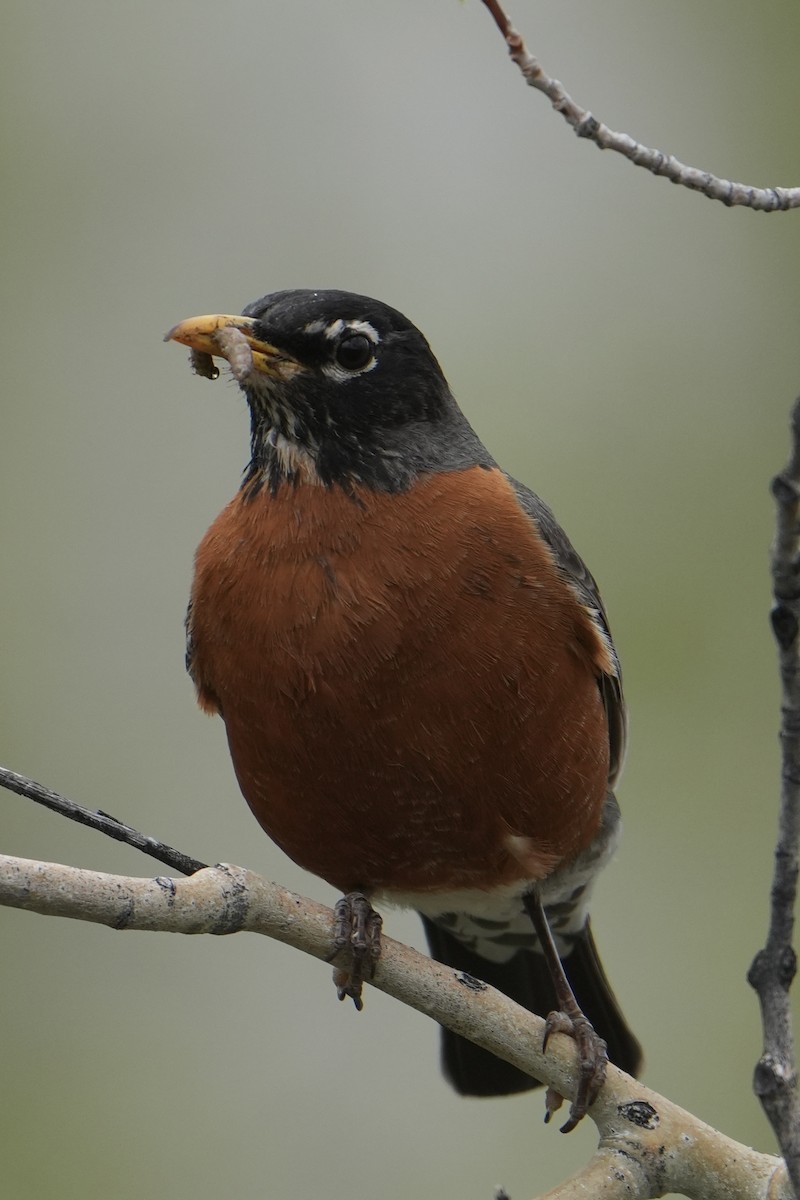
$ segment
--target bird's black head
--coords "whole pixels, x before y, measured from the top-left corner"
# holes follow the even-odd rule
[[[458,407],[424,335],[400,312],[376,300],[339,290],[293,290],[270,294],[246,307],[241,317],[217,316],[191,319],[174,328],[167,337],[191,346],[199,373],[210,374],[209,354],[226,358],[249,403],[252,428],[252,454],[244,484],[251,490],[266,481],[273,490],[285,479],[348,486],[361,483],[386,491],[403,490],[423,473],[493,463]]]

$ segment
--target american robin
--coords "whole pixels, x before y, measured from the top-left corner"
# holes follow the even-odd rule
[[[635,1074],[641,1049],[625,1023],[596,953],[587,912],[594,876],[615,850],[620,814],[612,790],[624,757],[625,717],[619,666],[596,583],[544,502],[501,470],[464,417],[425,338],[403,315],[379,301],[337,290],[290,290],[269,295],[247,306],[241,316],[203,316],[179,323],[166,337],[191,347],[197,373],[215,377],[214,356],[227,359],[250,407],[251,455],[239,492],[211,526],[198,548],[187,625],[187,663],[203,709],[222,716],[239,785],[260,826],[294,861],[341,889],[332,948],[347,960],[334,973],[340,995],[360,1004],[361,986],[380,952],[380,920],[371,903],[391,902],[419,910],[434,958],[490,983],[524,1006],[576,1037],[581,1061],[580,1085],[565,1129],[573,1128],[600,1091],[607,1059]],[[487,1096],[527,1090],[538,1083],[516,1068],[444,1029],[443,1071],[460,1093]]]

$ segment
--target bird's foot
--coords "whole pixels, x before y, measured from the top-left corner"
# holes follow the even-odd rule
[[[381,950],[382,918],[372,907],[366,896],[358,892],[352,892],[342,897],[335,905],[333,928],[333,950],[326,961],[331,961],[346,953],[347,957],[343,964],[334,966],[333,978],[340,1001],[350,997],[359,1012],[363,1007],[362,994],[363,982],[372,978]]]
[[[575,1097],[571,1105],[569,1118],[561,1128],[561,1133],[568,1133],[577,1126],[597,1098],[605,1080],[608,1061],[607,1044],[596,1032],[582,1011],[568,980],[556,947],[539,891],[534,889],[523,897],[523,903],[530,916],[549,969],[558,1009],[549,1013],[546,1019],[542,1048],[544,1053],[551,1035],[555,1032],[565,1033],[574,1039],[578,1048],[579,1074]],[[561,1105],[563,1098],[553,1088],[548,1088],[546,1096],[546,1123]]]
[[[561,1133],[568,1133],[574,1129],[597,1098],[605,1080],[608,1058],[606,1042],[597,1034],[591,1024],[576,1005],[574,1012],[556,1011],[547,1014],[542,1048],[544,1052],[552,1034],[557,1032],[566,1034],[574,1039],[577,1045],[579,1060],[579,1077],[575,1098],[571,1106],[568,1120],[561,1128]],[[554,1089],[548,1088],[546,1095],[546,1110],[545,1121],[549,1122],[552,1116],[561,1106],[563,1099]]]

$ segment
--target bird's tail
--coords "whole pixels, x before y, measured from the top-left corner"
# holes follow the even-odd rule
[[[530,1011],[543,1017],[558,1006],[545,958],[534,950],[520,949],[507,962],[496,963],[478,955],[429,918],[421,915],[432,957],[445,965],[467,973],[493,986]],[[589,921],[575,938],[569,954],[563,961],[565,970],[582,1011],[600,1037],[606,1040],[610,1061],[629,1074],[636,1075],[641,1065],[641,1047],[629,1028],[609,984],[597,953]],[[505,1095],[535,1088],[541,1084],[517,1068],[448,1030],[442,1028],[442,1065],[445,1076],[460,1094],[477,1096]]]

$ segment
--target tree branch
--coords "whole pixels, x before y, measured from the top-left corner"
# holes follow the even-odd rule
[[[792,453],[788,465],[771,483],[777,511],[776,535],[772,555],[774,606],[770,618],[778,648],[782,695],[781,720],[782,786],[767,943],[754,959],[747,978],[759,995],[764,1039],[763,1052],[754,1071],[754,1088],[773,1128],[786,1161],[796,1195],[800,1197],[800,1104],[789,992],[796,970],[796,957],[792,945],[798,873],[798,845],[800,841],[800,658],[798,654],[800,617],[800,403],[798,399],[792,417]]]
[[[131,846],[136,849],[184,875],[190,875],[208,865],[154,838],[139,832],[101,810],[92,811],[46,787],[5,767],[0,766],[0,786],[27,798],[59,814]]]
[[[615,132],[596,119],[592,113],[578,106],[559,81],[549,77],[534,56],[528,52],[521,34],[515,30],[498,0],[483,0],[508,46],[510,55],[529,85],[545,93],[556,111],[560,113],[578,136],[592,141],[601,149],[611,149],[623,155],[635,164],[686,188],[697,191],[728,206],[744,206],[762,212],[783,211],[800,207],[800,187],[787,188],[783,187],[760,188],[719,178],[709,173],[682,163],[673,156],[642,145],[626,134]]]
[[[330,954],[332,910],[296,895],[247,870],[226,864],[207,868],[184,880],[129,878],[0,855],[0,903],[35,912],[97,922],[116,929],[225,934],[246,931],[267,935],[323,960]],[[702,1200],[790,1200],[791,1191],[783,1162],[735,1142],[611,1066],[602,1093],[590,1114],[600,1133],[599,1149],[585,1169],[547,1195],[547,1200],[574,1200],[587,1194],[612,1200],[655,1197],[671,1191]],[[546,1056],[541,1051],[544,1022],[490,987],[464,976],[386,937],[373,983],[376,987],[521,1068],[564,1095],[573,1095],[577,1080],[576,1050],[570,1038],[554,1034]]]

